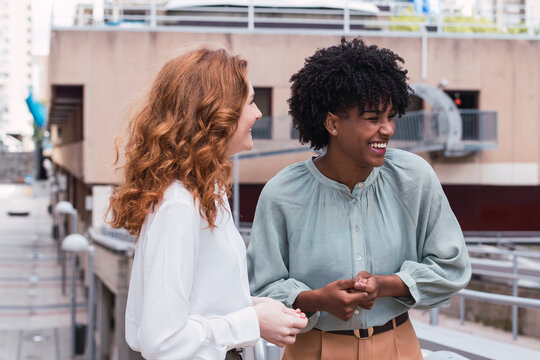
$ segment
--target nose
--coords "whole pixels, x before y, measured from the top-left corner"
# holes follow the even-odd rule
[[[395,131],[395,124],[394,119],[393,119],[386,117],[385,118],[381,125],[380,130],[381,134],[382,134],[388,137],[391,137]]]
[[[256,121],[262,118],[262,113],[256,105],[255,105],[257,110],[256,119]]]

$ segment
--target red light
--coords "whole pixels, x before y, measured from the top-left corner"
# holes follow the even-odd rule
[[[462,104],[462,100],[459,98],[457,98],[453,101],[455,101],[456,106],[460,106]]]

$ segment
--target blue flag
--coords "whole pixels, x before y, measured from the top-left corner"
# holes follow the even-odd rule
[[[45,127],[47,123],[47,115],[46,108],[44,104],[35,100],[31,91],[26,99],[26,103],[32,115],[37,126],[41,128]]]

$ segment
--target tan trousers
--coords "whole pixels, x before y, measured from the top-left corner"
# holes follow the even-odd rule
[[[286,347],[283,360],[422,360],[423,358],[418,339],[409,319],[406,322],[394,329],[378,334],[366,339],[359,339],[354,336],[348,335],[339,335],[313,330],[303,334],[298,334],[295,343]]]

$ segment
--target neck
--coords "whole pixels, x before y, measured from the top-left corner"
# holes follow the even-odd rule
[[[350,190],[352,192],[356,183],[365,181],[371,172],[373,168],[372,166],[368,166],[357,164],[345,155],[336,151],[329,145],[326,153],[314,160],[314,163],[320,172],[327,177],[331,179],[347,186]]]

